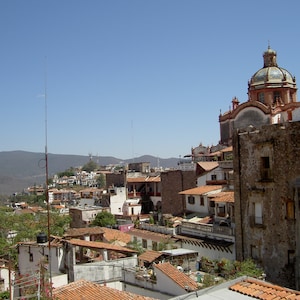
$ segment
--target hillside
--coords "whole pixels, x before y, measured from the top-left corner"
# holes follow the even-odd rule
[[[32,185],[45,183],[45,153],[38,153],[22,151],[7,151],[5,152],[0,152],[0,194],[9,195],[15,192],[20,192],[25,188]],[[81,166],[87,163],[89,159],[89,156],[52,154],[48,153],[48,161],[49,177],[50,177],[57,173],[65,170],[71,167],[76,167]],[[134,162],[149,162],[151,167],[157,167],[158,165],[164,168],[172,168],[177,166],[178,160],[177,158],[162,159],[149,155],[145,155],[134,159]],[[99,165],[103,166],[111,164],[128,163],[133,162],[133,159],[127,160],[107,156],[101,157],[93,158]]]

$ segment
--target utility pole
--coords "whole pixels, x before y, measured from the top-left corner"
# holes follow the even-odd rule
[[[48,128],[47,113],[47,78],[46,67],[45,70],[45,120],[45,174],[46,177],[45,188],[47,208],[47,216],[48,246],[48,251],[49,251],[48,255],[49,273],[50,292],[50,296],[52,299],[52,278],[51,259],[51,247],[50,220],[50,209],[49,192],[49,188],[48,183],[49,179],[48,162],[48,148],[47,150],[48,142],[48,131],[47,126]]]

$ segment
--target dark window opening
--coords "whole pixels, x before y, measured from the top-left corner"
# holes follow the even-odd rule
[[[261,178],[264,180],[269,179],[271,178],[270,161],[269,157],[261,157]]]
[[[189,196],[188,199],[188,203],[191,204],[195,204],[195,198],[193,196]]]

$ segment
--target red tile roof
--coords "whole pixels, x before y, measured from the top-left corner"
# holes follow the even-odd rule
[[[182,288],[185,289],[188,287],[190,291],[194,291],[198,289],[198,284],[191,278],[187,275],[181,272],[176,268],[168,262],[164,263],[154,264],[154,268],[156,268],[159,270],[176,283]]]
[[[88,227],[86,228],[69,228],[64,235],[64,237],[77,237],[87,235],[104,234],[104,231],[102,227]]]
[[[104,237],[106,241],[111,242],[116,241],[120,241],[126,244],[130,242],[131,241],[131,237],[128,233],[120,231],[120,230],[108,228],[103,227],[100,229],[102,229],[104,233]]]
[[[300,292],[292,290],[266,282],[258,280],[251,278],[246,279],[238,282],[229,287],[230,290],[252,297],[258,299],[270,299],[274,300],[287,299],[300,299]]]
[[[212,201],[219,202],[234,202],[234,192],[232,191],[224,191],[226,192],[222,192],[208,196]]]
[[[206,171],[210,171],[218,167],[219,165],[219,163],[215,161],[209,162],[205,161],[203,162],[199,162],[197,163],[202,169]]]
[[[80,281],[73,282],[67,285],[59,287],[53,290],[54,299],[61,300],[80,300],[84,299],[93,300],[121,300],[119,299],[126,300],[134,300],[132,299],[141,300],[151,300],[155,299],[131,293],[125,291],[121,291],[105,286],[101,286],[98,284],[84,280],[78,280]]]
[[[199,195],[204,194],[208,192],[214,191],[220,189],[222,189],[222,186],[220,185],[204,185],[206,186],[202,186],[186,190],[179,192],[179,194],[186,195]]]
[[[140,255],[138,257],[139,260],[145,261],[151,263],[163,255],[163,253],[156,251],[150,250],[148,250],[146,251]]]

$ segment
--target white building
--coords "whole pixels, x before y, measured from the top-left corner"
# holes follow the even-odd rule
[[[110,212],[115,215],[118,215],[123,214],[123,206],[125,202],[127,199],[127,195],[126,188],[124,187],[114,187],[109,190],[110,198]]]
[[[210,204],[208,196],[221,192],[222,188],[222,186],[218,185],[203,185],[205,186],[201,186],[183,191],[178,194],[185,195],[185,204],[186,212],[193,212],[201,214],[202,216],[206,216],[210,214],[210,209],[209,204]]]

